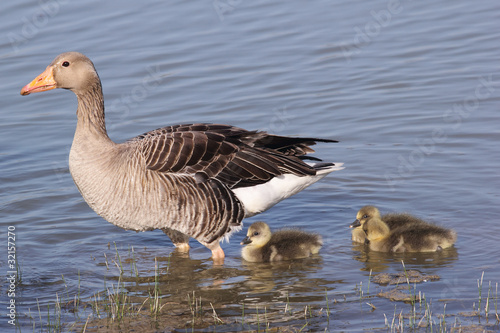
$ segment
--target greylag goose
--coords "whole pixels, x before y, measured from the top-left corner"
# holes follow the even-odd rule
[[[401,217],[398,225],[398,219],[392,219],[390,225],[380,218],[380,214],[369,215],[368,211],[375,212],[372,206],[368,206],[363,209],[365,213],[351,225],[355,228],[361,227],[365,234],[370,250],[382,252],[435,252],[452,246],[455,242],[457,237],[455,231],[431,224],[408,214],[392,215]]]
[[[242,227],[242,219],[262,212],[319,180],[331,172],[343,169],[339,163],[304,162],[305,155],[315,151],[309,147],[317,142],[338,142],[334,140],[277,136],[257,131],[248,131],[234,126],[215,124],[189,124],[164,127],[142,134],[123,143],[115,143],[108,136],[105,125],[104,104],[100,79],[91,60],[78,52],[68,52],[57,56],[44,72],[20,90],[22,95],[59,88],[68,89],[75,93],[78,101],[76,130],[69,158],[70,172],[82,196],[92,209],[106,220],[122,228],[138,231],[161,229],[171,238],[175,245],[187,251],[190,236],[211,250],[213,259],[225,257],[219,242]],[[310,161],[321,161],[311,156]]]
[[[426,223],[425,221],[409,214],[405,213],[388,213],[381,217],[380,212],[377,207],[368,205],[363,207],[359,210],[357,214],[356,219],[349,227],[353,229],[352,232],[352,240],[360,243],[364,243],[366,239],[366,236],[361,226],[370,218],[375,218],[383,220],[387,224],[390,229],[400,226],[408,224],[415,224]]]
[[[242,250],[242,256],[246,261],[253,262],[272,262],[286,260],[299,259],[308,257],[312,254],[317,254],[323,244],[321,236],[294,229],[290,229],[280,230],[272,233],[268,225],[263,222],[255,222],[248,229],[247,235],[240,244],[245,246]]]

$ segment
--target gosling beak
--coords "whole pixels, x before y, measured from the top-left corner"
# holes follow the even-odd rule
[[[246,236],[248,237],[246,237],[241,241],[240,245],[244,245],[252,243],[252,239],[251,241],[250,237]]]
[[[48,66],[44,72],[39,75],[32,81],[21,89],[21,95],[28,95],[31,93],[41,92],[57,88],[56,87],[56,83],[53,76],[53,71],[51,66]]]
[[[360,221],[361,220],[357,219],[348,227],[353,228],[360,227],[361,225]]]

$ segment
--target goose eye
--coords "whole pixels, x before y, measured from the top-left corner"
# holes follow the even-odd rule
[[[62,64],[63,67],[69,67],[70,63],[68,61],[64,61]]]
[[[362,218],[368,218],[368,215],[366,214],[362,216],[364,217]]]
[[[255,232],[254,231],[253,236],[258,236],[259,234],[259,232]]]

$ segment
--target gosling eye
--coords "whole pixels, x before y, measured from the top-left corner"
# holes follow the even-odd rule
[[[368,218],[368,215],[366,214],[364,215],[363,215],[362,219],[363,217],[363,219]]]
[[[258,236],[259,234],[259,232],[255,231],[253,234],[253,236]]]
[[[69,67],[70,65],[71,64],[67,61],[64,61],[62,64],[63,67]]]

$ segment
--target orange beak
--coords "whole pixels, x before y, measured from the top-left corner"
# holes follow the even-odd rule
[[[21,95],[28,95],[31,93],[41,92],[57,88],[56,87],[56,83],[53,77],[53,72],[52,67],[48,66],[45,71],[38,76],[31,82],[22,88]]]

